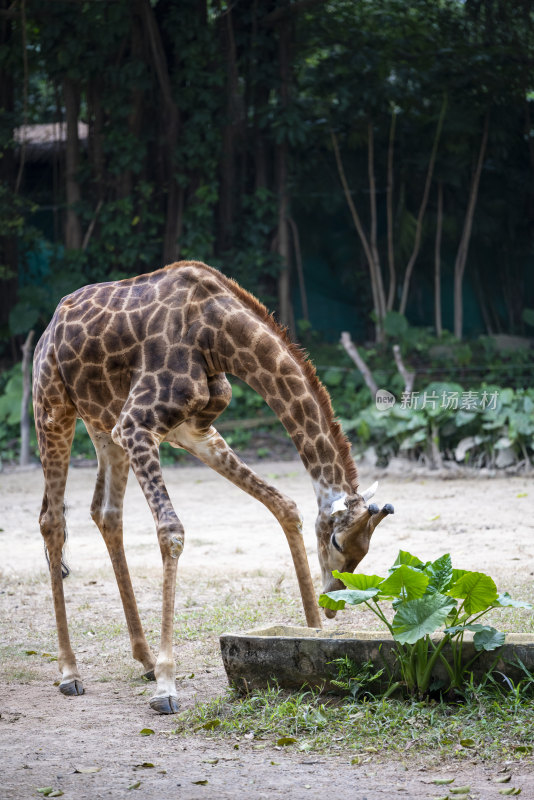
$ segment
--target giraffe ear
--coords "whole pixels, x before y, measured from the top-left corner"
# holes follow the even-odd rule
[[[372,498],[376,492],[378,487],[378,482],[375,481],[369,488],[362,493],[362,497],[365,502]]]
[[[346,511],[347,509],[345,502],[346,498],[346,494],[344,496],[333,501],[331,508],[331,516],[335,516],[340,513]]]

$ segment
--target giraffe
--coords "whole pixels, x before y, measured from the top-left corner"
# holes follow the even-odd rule
[[[224,373],[236,375],[261,394],[288,431],[312,480],[318,504],[316,532],[324,592],[343,587],[331,571],[353,571],[367,552],[374,527],[394,509],[366,504],[377,485],[366,493],[358,494],[358,476],[349,445],[333,415],[330,399],[311,364],[259,301],[224,274],[200,262],[183,261],[135,278],[85,286],[61,300],[34,353],[34,410],[45,485],[39,522],[49,563],[58,637],[59,690],[66,695],[82,695],[84,688],[70,640],[63,591],[64,495],[76,418],[82,418],[94,445],[99,465],[90,513],[103,536],[114,570],[126,618],[133,657],[142,663],[146,677],[157,681],[150,705],[158,713],[175,713],[178,708],[173,650],[173,622],[177,566],[184,544],[184,530],[167,493],[159,462],[159,445],[164,441],[186,450],[264,504],[280,523],[289,544],[308,626],[322,627],[302,535],[302,522],[296,504],[264,481],[238,457],[212,425],[231,400],[231,387]],[[122,504],[130,466],[138,480],[154,518],[163,566],[161,638],[157,659],[149,647],[141,623],[123,546]]]

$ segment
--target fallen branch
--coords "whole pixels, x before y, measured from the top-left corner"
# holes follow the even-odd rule
[[[340,341],[349,356],[354,362],[358,368],[362,376],[374,399],[378,390],[377,386],[370,370],[358,351],[351,338],[350,333],[346,332],[342,332]]]
[[[405,383],[404,392],[408,394],[412,392],[416,374],[415,372],[409,372],[406,368],[402,359],[399,345],[395,344],[393,347],[393,353],[397,368]]]

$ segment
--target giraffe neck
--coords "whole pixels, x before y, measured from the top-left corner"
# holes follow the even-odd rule
[[[271,330],[270,325],[260,322],[252,332],[241,319],[234,334],[239,340],[248,328],[250,334],[247,348],[237,348],[230,357],[220,358],[224,370],[243,380],[262,396],[280,420],[289,434],[312,481],[320,509],[326,509],[336,499],[346,494],[354,494],[357,490],[357,471],[350,454],[350,447],[334,416],[328,394],[318,379],[313,368],[296,347],[284,340],[276,330]],[[231,350],[236,340],[230,331],[229,338]]]

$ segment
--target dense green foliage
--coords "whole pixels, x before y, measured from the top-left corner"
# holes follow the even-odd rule
[[[386,578],[372,575],[332,572],[333,576],[342,581],[346,588],[320,595],[319,605],[335,610],[363,604],[379,618],[393,636],[398,667],[403,684],[409,693],[424,696],[430,691],[431,681],[433,687],[461,692],[472,683],[472,667],[478,656],[484,652],[490,652],[503,645],[506,636],[489,625],[483,625],[478,621],[493,608],[512,607],[532,608],[529,604],[513,600],[507,592],[499,594],[493,580],[483,573],[453,568],[450,554],[446,554],[431,562],[425,562],[401,549]],[[467,663],[463,653],[464,637],[468,632],[473,634],[475,654]],[[381,603],[391,602],[395,613],[390,623]],[[434,675],[436,668],[440,664],[446,668],[446,680],[436,680]],[[433,634],[440,630],[444,633],[439,641],[434,641]],[[450,657],[447,653],[447,645],[450,649]]]
[[[441,279],[444,328],[452,327],[454,278],[464,233],[469,251],[462,289],[466,331],[532,333],[534,294],[532,241],[534,142],[531,121],[534,14],[527,0],[417,0],[408,5],[400,0],[242,1],[237,5],[211,0],[112,0],[93,3],[30,0],[14,6],[3,2],[0,30],[1,125],[0,194],[0,357],[12,358],[29,328],[42,329],[60,297],[81,284],[143,272],[179,257],[205,259],[220,267],[279,309],[286,324],[308,316],[312,326],[337,339],[340,324],[362,337],[373,335],[372,313],[382,315],[369,270],[379,270],[389,312],[403,305],[412,322],[433,324],[434,268],[439,189],[442,195]],[[336,139],[355,207],[374,260],[372,269],[362,237],[355,232],[340,179],[331,137]],[[62,145],[56,131],[54,145],[36,137],[20,147],[20,125],[63,124]],[[474,221],[466,234],[474,170],[487,127],[480,182],[474,201]],[[430,175],[429,160],[434,141],[437,145],[435,164]],[[406,268],[416,248],[417,252],[410,279]],[[303,274],[298,280],[298,250],[303,257]],[[278,279],[289,268],[290,283]]]

